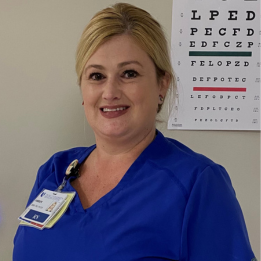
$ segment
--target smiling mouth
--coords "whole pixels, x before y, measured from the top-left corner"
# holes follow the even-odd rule
[[[122,111],[127,109],[129,107],[120,107],[116,108],[102,108],[100,109],[104,112],[109,112]]]

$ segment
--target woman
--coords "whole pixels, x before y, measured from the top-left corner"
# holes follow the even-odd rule
[[[177,141],[166,138],[155,128],[156,115],[160,110],[169,87],[173,81],[173,76],[165,37],[159,24],[145,11],[128,4],[117,4],[96,14],[84,31],[77,50],[76,69],[81,90],[86,117],[95,134],[96,144],[88,148],[76,148],[55,154],[40,169],[28,202],[31,203],[43,189],[56,190],[63,180],[68,165],[76,158],[79,162],[79,177],[71,176],[61,191],[77,193],[63,217],[51,228],[42,230],[20,225],[14,241],[14,261],[23,260],[151,260],[212,260],[254,260],[242,214],[229,178],[224,168],[216,164],[207,158],[192,151]]]

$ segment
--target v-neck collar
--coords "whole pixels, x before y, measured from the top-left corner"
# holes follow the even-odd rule
[[[160,148],[164,147],[163,144],[166,140],[162,134],[162,133],[156,130],[156,137],[144,150],[133,163],[130,167],[116,186],[111,190],[95,202],[93,205],[86,209],[84,209],[82,205],[78,194],[76,190],[72,186],[70,182],[71,178],[67,181],[64,191],[72,191],[76,193],[74,200],[72,203],[73,208],[75,212],[89,213],[100,207],[127,186],[131,184],[132,178],[133,180],[141,167],[146,161],[150,159],[154,161],[160,156],[161,158],[165,152]],[[84,152],[79,159],[79,164],[82,164],[91,153],[96,147],[96,145],[93,145]]]

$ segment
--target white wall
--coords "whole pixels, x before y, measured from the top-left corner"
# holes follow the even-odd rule
[[[84,120],[79,89],[76,83],[76,75],[74,69],[74,56],[77,44],[83,29],[93,15],[99,10],[117,1],[114,0],[79,0],[75,1],[65,0],[39,1],[35,0],[0,0],[0,87],[1,91],[0,100],[0,161],[1,165],[0,200],[0,260],[12,260],[13,237],[19,223],[17,219],[24,208],[38,169],[54,152],[76,146],[86,146],[94,143],[94,138],[90,129]],[[199,152],[205,154],[217,162],[225,166],[230,174],[245,216],[251,242],[256,255],[260,257],[260,228],[259,224],[260,210],[259,198],[260,186],[259,174],[260,170],[260,134],[256,132],[176,131],[167,131],[165,125],[161,123],[160,128],[166,135],[177,139]],[[130,0],[125,1],[141,7],[151,12],[153,16],[161,22],[170,38],[172,0]]]

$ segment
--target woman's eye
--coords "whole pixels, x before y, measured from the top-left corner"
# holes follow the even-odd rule
[[[90,74],[90,77],[88,77],[92,80],[98,81],[104,79],[105,77],[100,73],[94,73]]]
[[[126,70],[128,71],[124,71],[123,76],[126,78],[135,78],[139,75],[138,74],[135,70]]]

